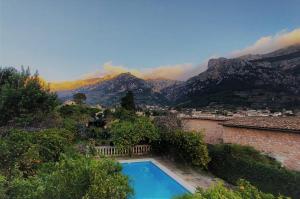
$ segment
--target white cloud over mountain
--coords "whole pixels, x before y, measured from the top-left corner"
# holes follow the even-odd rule
[[[112,61],[107,62],[102,65],[99,70],[85,75],[82,79],[86,79],[98,77],[103,77],[109,75],[116,75],[122,73],[129,72],[138,77],[146,79],[155,79],[160,78],[180,80],[185,80],[202,72],[207,68],[207,63],[209,59],[207,59],[201,64],[194,65],[196,64],[187,63],[172,65],[166,65],[154,67],[146,69],[134,69],[121,65],[114,65]],[[231,52],[222,56],[229,57],[235,57],[242,56],[248,54],[261,54],[270,52],[286,47],[293,45],[300,44],[300,27],[291,31],[282,31],[274,35],[265,36],[260,38],[255,42],[249,46],[242,49]]]

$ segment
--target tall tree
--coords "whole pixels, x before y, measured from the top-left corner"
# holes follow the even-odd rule
[[[14,68],[10,67],[8,68],[0,68],[0,125],[6,125],[8,121],[12,120],[17,121],[21,123],[27,124],[36,120],[37,119],[42,119],[41,116],[52,111],[57,104],[57,97],[55,93],[51,93],[47,85],[39,76],[37,72],[32,76],[28,67],[25,71],[24,67],[20,72]]]
[[[135,108],[134,95],[132,91],[128,91],[124,97],[122,98],[121,99],[121,104],[122,108],[123,108],[130,111],[135,111]]]
[[[87,99],[85,94],[83,93],[77,93],[73,95],[73,100],[78,104],[83,104],[85,101]]]

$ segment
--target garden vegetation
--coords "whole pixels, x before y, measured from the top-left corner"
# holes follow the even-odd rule
[[[251,147],[235,145],[222,144],[220,145],[213,145],[209,147],[209,149],[211,160],[209,164],[209,169],[212,173],[228,182],[233,184],[237,184],[237,181],[241,178],[245,179],[258,188],[263,191],[268,193],[272,193],[275,195],[284,195],[289,196],[293,198],[300,198],[300,191],[299,187],[300,183],[300,172],[290,171],[281,166],[280,163],[269,157],[261,154],[257,151]]]
[[[183,196],[176,197],[175,199],[286,199],[286,197],[282,196],[277,197],[271,194],[264,193],[260,191],[255,187],[248,182],[244,180],[239,180],[237,183],[237,187],[233,189],[226,188],[221,182],[220,182],[206,190],[198,189],[198,191],[194,194],[187,194]]]
[[[206,191],[200,190],[195,195],[185,195],[177,199],[228,199],[253,199],[270,199],[281,198],[280,194],[286,195],[296,198],[300,198],[299,186],[300,182],[299,173],[286,170],[280,164],[250,148],[230,145],[222,145],[210,146],[208,151],[201,132],[187,132],[182,129],[182,125],[176,116],[169,115],[161,116],[154,119],[146,116],[137,116],[135,112],[137,108],[134,102],[134,94],[129,91],[121,100],[121,106],[114,111],[93,108],[85,104],[86,96],[81,93],[74,95],[75,105],[60,105],[57,97],[41,79],[37,74],[31,75],[29,69],[18,71],[13,68],[0,68],[0,198],[7,199],[126,199],[134,194],[127,177],[122,174],[120,164],[112,160],[96,156],[94,147],[103,144],[130,150],[134,146],[140,144],[151,144],[154,152],[189,165],[210,171],[216,175],[237,186],[236,190],[229,189],[220,184]],[[243,177],[255,186],[251,185],[246,181],[238,180]],[[253,186],[265,192],[273,193],[276,197],[270,194],[263,193]]]

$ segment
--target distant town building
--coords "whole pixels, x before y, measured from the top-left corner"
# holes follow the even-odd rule
[[[63,103],[65,105],[77,105],[75,104],[77,103],[72,100],[68,100]]]

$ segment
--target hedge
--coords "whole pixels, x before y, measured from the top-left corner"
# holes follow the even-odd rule
[[[194,166],[198,166],[206,169],[208,164],[210,160],[208,153],[207,147],[203,139],[203,135],[199,132],[186,132],[181,130],[177,130],[173,132],[161,132],[160,136],[160,140],[152,145],[155,153],[156,152],[160,154],[166,155],[174,159],[184,163],[193,165]]]
[[[300,198],[300,172],[290,171],[283,167],[279,167],[278,164],[272,162],[266,163],[265,161],[261,161],[251,157],[250,155],[243,156],[241,151],[243,147],[240,147],[240,152],[236,153],[236,145],[215,145],[213,146],[209,146],[209,151],[211,159],[209,165],[209,169],[212,173],[221,178],[233,184],[236,184],[238,180],[242,178],[245,179],[258,188],[264,192],[271,193],[277,195],[284,195],[289,196],[296,199]]]

